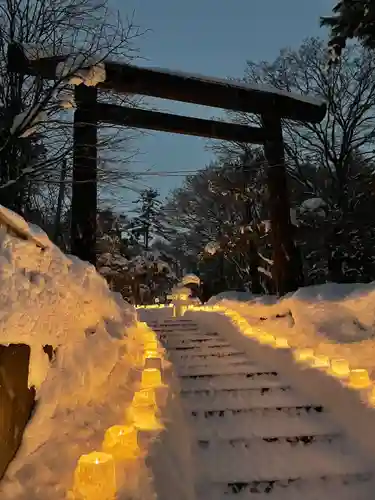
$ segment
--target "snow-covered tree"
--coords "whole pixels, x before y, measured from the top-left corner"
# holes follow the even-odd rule
[[[161,204],[159,200],[158,201],[159,193],[155,190],[150,188],[142,191],[138,199],[134,202],[137,206],[135,211],[136,215],[132,220],[129,226],[129,232],[136,241],[142,240],[143,248],[148,251],[151,243],[152,243],[156,235],[162,233],[163,229],[160,219],[160,208]]]
[[[66,93],[72,94],[72,76],[83,67],[95,65],[104,57],[130,57],[132,48],[132,39],[139,33],[131,23],[122,24],[120,17],[112,13],[106,0],[11,0],[2,3],[0,11],[0,202],[31,218],[35,210],[40,214],[56,211],[63,162],[67,159],[66,183],[71,179],[72,115],[67,109]],[[7,52],[10,44],[21,44],[28,59],[57,55],[72,55],[78,64],[71,67],[71,72],[56,74],[56,82],[47,81],[10,72],[7,66]],[[114,168],[107,165],[106,180]],[[101,145],[105,145],[109,138],[101,136]],[[99,172],[103,172],[103,161],[99,165]],[[47,218],[44,225],[50,224]],[[72,101],[69,108],[75,105]]]
[[[283,49],[275,61],[247,62],[244,80],[250,83],[270,85],[279,89],[318,97],[327,102],[327,114],[321,124],[303,124],[284,120],[283,125],[286,159],[292,207],[300,220],[300,226],[295,233],[302,247],[306,274],[310,282],[321,282],[331,278],[337,281],[354,280],[367,280],[375,276],[368,263],[372,260],[367,243],[373,222],[372,196],[370,192],[373,184],[371,172],[374,159],[375,117],[375,61],[372,52],[363,47],[352,45],[343,53],[338,64],[327,70],[327,48],[324,40],[314,38],[306,40],[297,50]],[[300,209],[306,201],[320,198],[325,204],[325,217],[320,217],[318,213],[313,211],[302,213]],[[220,147],[220,154],[235,158],[243,149],[241,145],[224,143]],[[259,123],[254,116],[242,113],[230,113],[231,118],[245,124]],[[349,255],[356,255],[356,259],[349,259]],[[365,218],[363,210],[365,206],[367,211]]]
[[[125,216],[116,214],[108,208],[98,213],[97,258],[98,270],[108,281],[112,289],[121,293],[126,300],[135,303],[152,303],[156,297],[163,300],[177,279],[175,274],[166,257],[159,251],[153,248],[147,252],[135,242],[127,237],[130,223]]]
[[[371,50],[375,49],[375,35],[374,31],[375,13],[375,2],[372,0],[340,0],[334,6],[332,10],[332,16],[321,17],[321,25],[328,26],[331,30],[331,38],[330,42],[331,58],[332,62],[338,62],[339,59],[348,39],[358,38],[364,46],[370,48]]]
[[[262,157],[255,152],[251,158],[240,157],[229,163],[217,162],[187,179],[184,185],[172,194],[164,209],[169,218],[170,239],[169,244],[172,253],[174,248],[180,251],[182,246],[189,250],[182,258],[184,269],[192,269],[196,264],[205,283],[210,282],[216,292],[229,288],[250,288],[258,293],[262,289],[261,280],[263,255],[258,254],[259,241],[265,237],[262,222],[265,214],[264,205],[265,187]],[[193,265],[192,256],[198,256],[195,260]],[[267,258],[268,266],[271,261]]]

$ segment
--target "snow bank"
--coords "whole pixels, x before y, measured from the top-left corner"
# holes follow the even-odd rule
[[[144,326],[137,321],[135,309],[124,302],[120,295],[110,292],[105,279],[98,274],[93,267],[71,256],[67,256],[51,243],[42,231],[27,225],[23,219],[0,206],[0,344],[25,343],[31,347],[29,384],[36,387],[37,408],[25,431],[22,446],[0,484],[1,500],[16,500],[65,499],[72,482],[73,473],[78,459],[81,455],[101,448],[104,433],[110,426],[124,423],[124,416],[139,382],[135,376],[134,359],[131,354],[130,345],[139,347],[137,339],[143,335]],[[131,498],[154,498],[153,485],[144,461],[140,460],[137,466],[137,478],[142,478],[141,486]],[[51,364],[42,348],[47,344],[56,349],[56,355]],[[118,499],[128,498],[127,486],[122,485]]]
[[[198,311],[207,311],[212,313],[189,312],[198,323],[203,321],[211,328],[218,328],[235,348],[248,352],[264,366],[277,371],[297,384],[298,388],[309,395],[313,403],[322,404],[332,413],[340,425],[352,435],[369,455],[374,456],[375,450],[375,283],[364,285],[331,284],[303,288],[279,301],[274,297],[259,297],[246,302],[223,299],[213,304],[194,309]],[[223,315],[230,319],[231,325],[224,321]],[[340,365],[341,369],[334,368]]]
[[[255,296],[249,292],[244,292],[232,290],[230,291],[222,292],[217,295],[210,298],[207,302],[208,306],[209,305],[219,304],[222,300],[226,299],[227,300],[233,300],[242,302],[251,300],[255,298]]]
[[[309,347],[314,349],[316,353],[331,356],[345,357],[353,368],[366,368],[375,375],[375,282],[366,285],[358,284],[338,284],[332,283],[302,288],[296,292],[288,295],[279,301],[273,296],[258,297],[245,303],[226,299],[217,301],[213,297],[212,302],[240,312],[246,319],[252,327],[260,328],[272,334],[282,335],[287,338],[291,347]]]

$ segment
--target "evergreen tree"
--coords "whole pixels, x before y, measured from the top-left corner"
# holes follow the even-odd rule
[[[147,251],[149,250],[152,239],[162,228],[162,227],[159,221],[160,201],[158,199],[159,195],[158,191],[150,188],[142,191],[138,200],[134,201],[138,206],[136,212],[138,215],[134,217],[129,228],[129,231],[137,242],[141,237],[143,240],[143,248]]]
[[[370,49],[375,49],[375,33],[374,29],[375,15],[375,0],[339,0],[333,8],[333,15],[321,18],[321,25],[328,26],[331,30],[331,39],[330,44],[332,56],[332,60],[336,61],[341,54],[342,50],[346,45],[348,39],[358,38],[361,43],[366,47]]]

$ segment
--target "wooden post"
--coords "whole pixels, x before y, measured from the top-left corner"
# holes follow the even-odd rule
[[[67,170],[67,162],[65,157],[62,162],[61,168],[60,179],[59,191],[58,195],[56,211],[54,225],[54,231],[53,242],[58,245],[61,235],[61,216],[64,199],[65,193],[65,182]]]
[[[14,457],[21,443],[24,429],[31,415],[35,401],[35,391],[33,387],[29,389],[28,384],[29,361],[30,355],[30,347],[23,344],[14,345],[13,343],[8,346],[0,345],[0,437],[1,441],[0,456],[0,479],[2,478],[9,464]]]
[[[273,277],[277,294],[281,296],[286,293],[294,291],[304,284],[301,256],[294,242],[294,232],[290,217],[290,206],[288,192],[281,122],[280,116],[262,115],[263,124],[267,137],[264,147],[265,155],[268,165],[267,171],[268,199],[273,250]]]
[[[82,259],[96,266],[96,228],[97,206],[97,118],[95,114],[97,91],[96,87],[87,87],[82,84],[75,87],[75,95],[76,109],[74,115],[73,177],[71,219],[71,253]]]

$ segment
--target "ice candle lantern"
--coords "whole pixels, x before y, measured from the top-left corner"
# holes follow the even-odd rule
[[[371,381],[368,373],[367,370],[363,369],[355,369],[350,371],[349,379],[349,383],[350,387],[357,389],[363,389],[367,388],[371,385]]]
[[[152,339],[147,339],[144,344],[144,347],[145,351],[154,351],[158,349],[158,342],[156,338]]]
[[[106,431],[102,447],[104,452],[112,455],[114,459],[120,461],[135,458],[139,453],[138,440],[137,436],[138,432],[134,425],[116,425],[111,427]]]
[[[333,375],[339,378],[345,378],[349,376],[350,372],[349,364],[347,360],[345,359],[334,359],[332,360],[331,361],[331,370]]]
[[[275,340],[275,347],[279,349],[287,349],[290,347],[287,339],[283,337],[276,337]]]
[[[330,361],[328,356],[324,355],[317,355],[312,358],[312,363],[315,368],[329,368],[330,366]]]
[[[158,368],[145,368],[142,373],[141,384],[142,388],[154,388],[158,387],[162,385],[162,381],[161,372]]]
[[[74,476],[74,493],[80,498],[86,500],[114,500],[116,496],[116,486],[115,463],[112,455],[107,453],[94,451],[93,453],[80,456]]]
[[[309,360],[314,357],[314,353],[313,349],[309,348],[303,348],[301,349],[296,349],[294,352],[294,356],[297,362],[305,362]]]
[[[132,422],[137,429],[142,430],[156,430],[161,428],[161,425],[158,420],[156,415],[157,409],[155,402],[155,396],[153,391],[139,391],[134,394],[132,403],[126,415],[128,421],[130,416]]]
[[[275,337],[271,334],[264,332],[258,336],[258,339],[259,343],[266,345],[274,345],[275,343]]]

